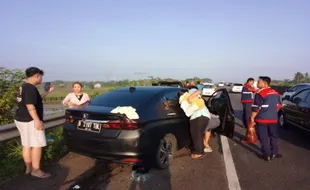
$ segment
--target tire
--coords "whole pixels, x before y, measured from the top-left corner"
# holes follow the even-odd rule
[[[287,127],[286,126],[287,124],[286,123],[285,116],[283,111],[281,111],[279,112],[279,116],[278,123],[281,128]]]
[[[168,134],[162,139],[161,140],[157,149],[155,160],[155,166],[159,169],[164,169],[168,168],[171,164],[173,160],[173,158],[177,149],[177,141],[174,135],[170,134]]]

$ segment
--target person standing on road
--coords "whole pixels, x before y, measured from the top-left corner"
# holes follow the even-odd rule
[[[44,172],[40,169],[40,164],[42,152],[42,147],[45,147],[47,145],[44,127],[43,124],[43,104],[42,99],[48,94],[54,90],[53,86],[50,87],[49,90],[40,95],[36,85],[41,84],[44,72],[38,68],[34,67],[29,67],[25,72],[27,78],[25,83],[19,88],[19,92],[17,96],[18,106],[15,119],[14,121],[19,131],[23,148],[22,153],[23,159],[25,163],[26,167],[26,174],[34,177],[41,178],[47,178],[51,176],[51,174]]]
[[[261,148],[263,157],[266,161],[270,161],[273,158],[280,158],[283,156],[278,153],[278,147],[277,143],[278,133],[278,124],[277,126],[278,118],[278,112],[281,107],[280,94],[269,86],[271,81],[270,77],[264,76],[260,76],[258,82],[258,86],[259,90],[255,96],[253,106],[252,104],[252,109],[251,122],[256,122],[257,126],[256,130],[260,140],[261,144]]]
[[[246,129],[248,127],[250,118],[251,116],[252,111],[253,95],[254,97],[253,92],[254,94],[257,90],[252,87],[252,86],[254,83],[254,79],[252,78],[248,78],[247,82],[244,85],[242,89],[241,100],[242,106],[243,104],[243,123]]]
[[[81,105],[90,101],[89,95],[87,93],[83,93],[82,90],[83,85],[79,82],[75,82],[72,84],[72,88],[73,92],[68,94],[62,102],[64,106],[65,105],[69,107],[69,108],[74,106]]]
[[[207,128],[207,125],[208,127],[211,116],[211,115],[207,107],[204,105],[201,109],[194,111],[190,117],[190,132],[193,143],[193,147],[192,158],[195,159],[202,158],[205,152],[206,153],[212,152],[212,148],[209,145],[209,141],[211,134],[211,129],[213,128]],[[188,102],[191,103],[195,100],[194,99],[199,97],[201,93],[201,91],[196,89],[198,88],[194,86],[193,88],[188,91],[192,94],[188,97]]]

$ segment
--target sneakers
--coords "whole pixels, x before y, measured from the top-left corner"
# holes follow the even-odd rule
[[[207,153],[209,153],[213,151],[211,147],[206,147],[208,148],[204,148],[204,152]]]
[[[270,157],[271,156],[263,156],[265,155],[258,156],[262,159],[263,159],[268,162],[271,162],[272,159],[282,158],[284,156],[280,154],[274,154]]]
[[[282,158],[284,156],[280,154],[273,154],[272,157],[272,159],[278,158]]]
[[[271,157],[267,156],[264,156],[264,160],[268,162],[271,162]]]

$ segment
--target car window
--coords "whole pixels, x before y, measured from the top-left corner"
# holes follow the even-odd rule
[[[104,94],[98,96],[91,100],[91,105],[98,106],[114,107],[121,106],[133,106],[131,107],[136,108],[140,105],[147,102],[148,100],[154,96],[154,92],[140,91],[141,92],[137,91],[132,92],[128,91],[110,91]]]
[[[168,117],[174,116],[178,117],[186,115],[185,114],[184,112],[181,108],[179,102],[179,98],[181,95],[178,90],[173,92],[169,92],[164,94],[163,98],[160,100],[159,107],[160,105],[160,110],[163,110],[162,114],[164,114],[161,116],[165,117],[170,116]],[[185,91],[187,90],[183,91],[181,92],[187,92]]]
[[[296,91],[299,91],[308,87],[307,85],[300,85],[296,87]]]
[[[310,93],[309,93],[305,102],[310,103]]]
[[[305,90],[298,93],[299,94],[294,95],[292,99],[293,99],[293,102],[296,102],[297,99],[300,103],[300,101],[305,101],[310,91],[310,90]]]
[[[286,91],[289,92],[295,92],[297,88],[296,86],[290,88]]]
[[[241,84],[234,84],[234,86],[244,86]]]

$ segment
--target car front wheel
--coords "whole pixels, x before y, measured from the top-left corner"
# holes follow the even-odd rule
[[[278,122],[280,127],[282,127],[282,128],[286,126],[285,117],[283,112],[281,111],[279,114],[279,118]]]
[[[174,154],[175,154],[177,147],[177,141],[174,135],[170,134],[168,134],[162,139],[161,140],[159,146],[157,150],[156,158],[155,163],[156,161],[156,167],[160,169],[164,169],[168,168],[171,163],[172,163]]]

